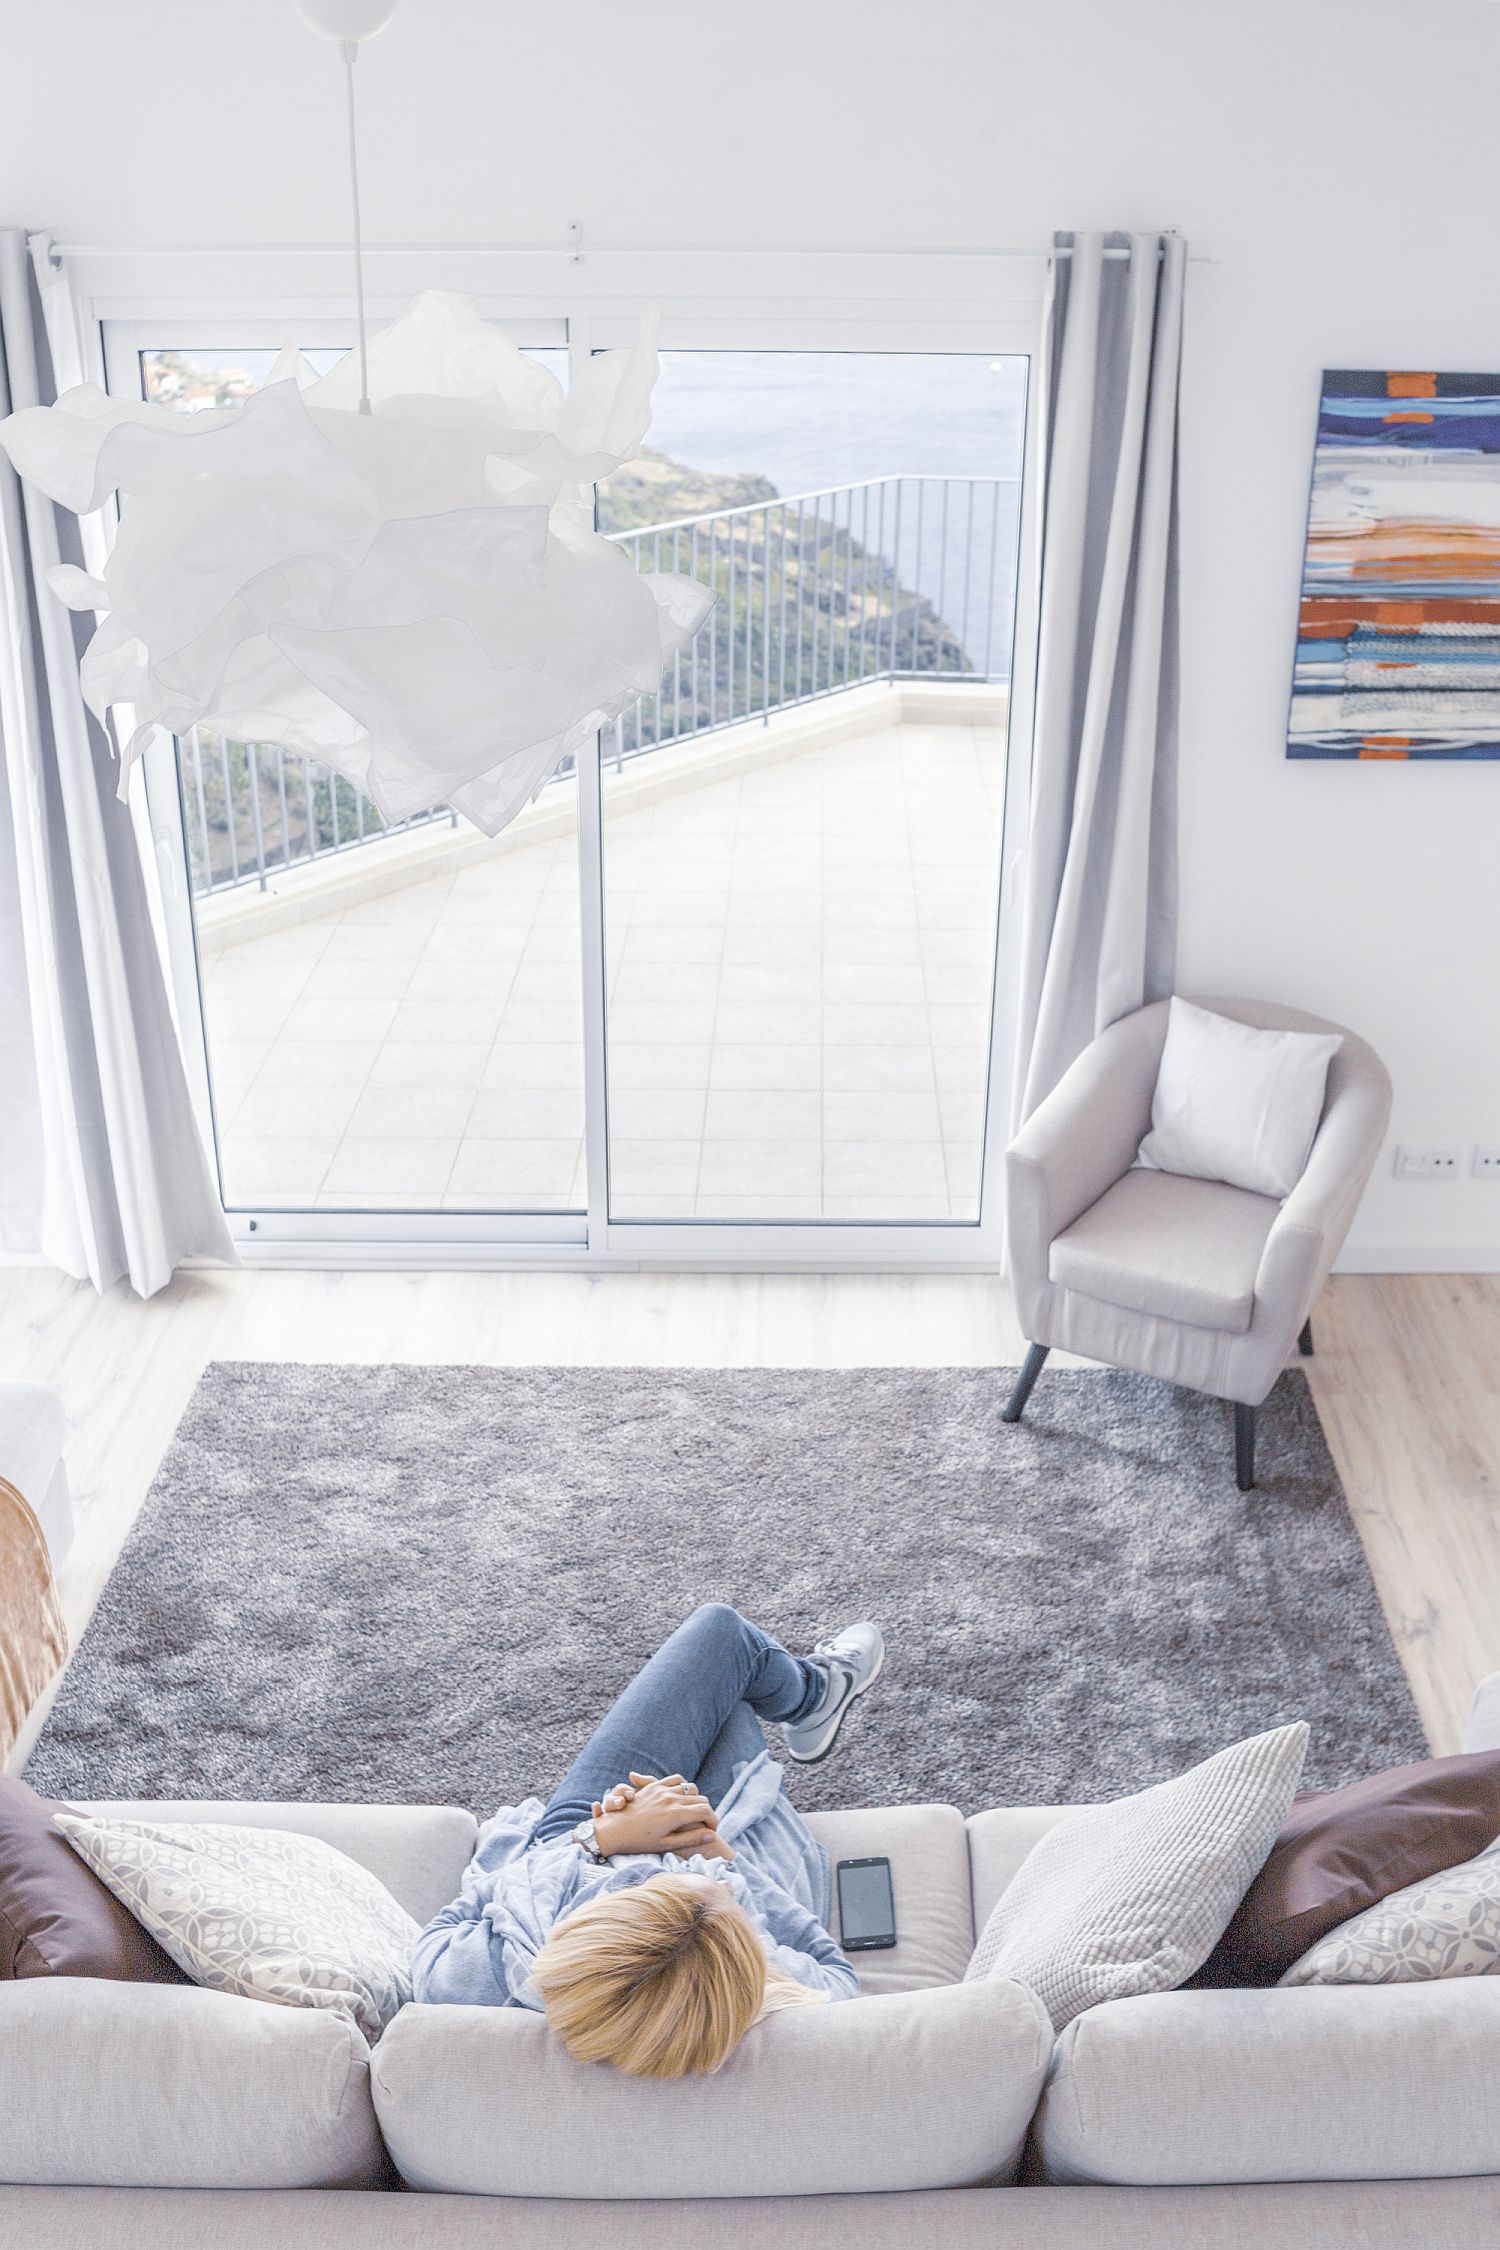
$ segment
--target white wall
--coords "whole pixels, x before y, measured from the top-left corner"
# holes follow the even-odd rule
[[[734,9],[694,0],[410,0],[360,65],[369,236],[387,242],[551,242],[576,218],[594,243],[905,247],[1042,244],[1055,225],[1175,225],[1216,262],[1192,266],[1184,408],[1183,985],[1258,993],[1342,1017],[1374,1040],[1397,1078],[1396,1132],[1405,1140],[1500,1141],[1500,766],[1287,765],[1283,732],[1318,370],[1326,364],[1500,369],[1500,179],[1494,159],[1500,6],[1482,0],[1240,0],[863,0],[763,0]],[[0,216],[90,243],[332,242],[345,229],[336,63],[280,0],[13,1],[0,23]],[[1385,1165],[1366,1199],[1351,1254],[1368,1265],[1500,1266],[1500,1184],[1398,1184]]]

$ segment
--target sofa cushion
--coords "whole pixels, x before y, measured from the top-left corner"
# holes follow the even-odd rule
[[[39,1795],[17,1777],[0,1776],[0,1979],[69,1976],[178,1985],[189,1980],[92,1871],[84,1865],[51,1823],[62,1806]]]
[[[1299,1795],[1262,1870],[1242,1901],[1196,1982],[1213,1986],[1272,1985],[1320,1939],[1383,1899],[1480,1854],[1500,1835],[1500,1751],[1493,1750],[1428,1760],[1377,1773],[1336,1791]]]
[[[1141,1145],[1137,1162],[1166,1172],[1224,1182],[1277,1200],[1288,1197],[1304,1173],[1323,1112],[1330,1064],[1342,1044],[1342,1035],[1257,1027],[1173,996],[1169,1002],[1168,1026],[1152,1102],[1152,1129]]]
[[[369,2047],[353,2025],[338,2015],[276,2007],[193,1988],[45,1977],[0,1985],[0,2180],[13,2183],[180,2187],[278,2188],[379,2185],[386,2167],[369,2097]]]
[[[1500,2172],[1500,2104],[1494,2097],[1494,2063],[1500,2048],[1500,1978],[1461,1983],[1172,1993],[1121,2001],[1080,2016],[1060,2037],[1034,2132],[1041,2168],[1049,2181],[1148,2184],[1445,2177]]]
[[[422,1928],[367,1869],[320,1838],[239,1824],[171,1823],[61,1813],[55,1822],[75,1850],[199,1985],[265,2003],[345,2012],[372,2042],[412,1993],[411,1961]]]
[[[424,1925],[458,1896],[479,1829],[471,1813],[451,1807],[263,1802],[77,1800],[77,1809],[102,1816],[177,1823],[232,1824],[316,1836],[367,1868],[419,1924]]]
[[[580,2200],[810,2195],[971,2185],[1013,2175],[1045,2074],[1052,2041],[1044,2011],[1024,1988],[998,1980],[779,2011],[753,2027],[718,2073],[665,2082],[631,2077],[606,2066],[574,2062],[542,2016],[525,2009],[414,2005],[397,2015],[372,2059],[373,2096],[387,2146],[409,2186],[467,2193]]]
[[[1251,1326],[1256,1284],[1266,1240],[1281,1207],[1274,1200],[1215,1182],[1148,1170],[1130,1170],[1051,1243],[1048,1262],[1049,1280],[1085,1297],[1137,1313],[1230,1334],[1244,1334]]]
[[[1075,1810],[1039,1841],[998,1901],[979,1938],[966,1975],[972,1980],[996,1974],[1024,1982],[1041,1997],[1059,2033],[1077,2015],[1106,2001],[1173,1989],[1202,1965],[1270,1848],[1290,1806],[1306,1750],[1309,1728],[1301,1720],[1234,1744],[1174,1779],[1110,1803]]]
[[[1500,1974],[1500,1845],[1495,1845],[1472,1860],[1427,1877],[1382,1900],[1325,1935],[1283,1976],[1282,1986],[1391,1984]]]
[[[828,1853],[832,1870],[840,1859],[885,1856],[891,1861],[897,1941],[893,1948],[852,1955],[863,1994],[876,1994],[960,1982],[975,1942],[964,1818],[952,1805],[929,1804],[809,1814],[808,1825]],[[833,1888],[833,1935],[840,1936],[836,1877]]]
[[[970,1817],[966,1824],[975,1935],[984,1928],[999,1898],[1040,1839],[1076,1808],[1026,1806],[991,1810]]]

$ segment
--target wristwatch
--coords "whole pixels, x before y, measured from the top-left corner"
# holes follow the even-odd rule
[[[578,1823],[571,1832],[571,1839],[584,1853],[598,1864],[605,1864],[606,1856],[600,1848],[593,1819],[589,1818]]]

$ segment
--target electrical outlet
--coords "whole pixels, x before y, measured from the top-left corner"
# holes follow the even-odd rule
[[[1401,1145],[1396,1148],[1394,1170],[1398,1178],[1433,1180],[1459,1177],[1462,1151],[1455,1146],[1423,1147]]]
[[[1473,1175],[1478,1178],[1500,1180],[1500,1144],[1478,1144],[1474,1151],[1472,1166]]]

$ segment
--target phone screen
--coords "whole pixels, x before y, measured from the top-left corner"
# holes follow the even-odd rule
[[[892,1881],[889,1860],[883,1858],[839,1863],[837,1871],[842,1945],[847,1949],[872,1949],[893,1946],[896,1940]]]

